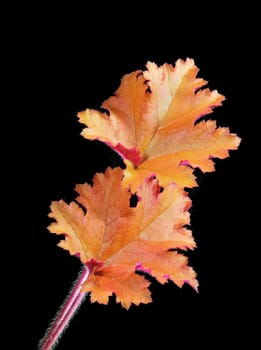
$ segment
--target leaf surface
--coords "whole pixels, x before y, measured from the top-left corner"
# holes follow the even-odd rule
[[[102,106],[108,113],[88,109],[79,113],[80,122],[88,126],[81,133],[86,139],[97,139],[107,144],[120,154],[125,159],[126,167],[124,183],[126,187],[129,183],[135,191],[146,177],[152,174],[156,174],[162,186],[174,182],[183,187],[192,187],[197,184],[192,169],[197,167],[205,172],[214,170],[214,164],[212,158],[224,158],[229,156],[228,150],[237,149],[241,139],[234,134],[229,133],[228,128],[217,128],[214,121],[200,121],[199,119],[212,112],[213,108],[222,104],[224,97],[215,90],[211,91],[206,88],[201,89],[207,82],[197,77],[198,69],[191,58],[184,61],[179,59],[174,66],[167,64],[159,67],[155,63],[148,62],[146,71],[136,71],[123,77],[120,86],[114,95],[105,101]]]
[[[171,280],[181,287],[185,282],[197,289],[196,275],[192,268],[188,266],[187,258],[175,250],[193,249],[195,245],[191,232],[187,227],[190,221],[189,210],[191,202],[186,193],[174,184],[169,184],[162,192],[157,180],[152,177],[147,178],[138,190],[139,200],[136,207],[130,207],[131,191],[122,185],[123,170],[119,168],[108,168],[104,174],[96,174],[93,181],[93,186],[86,184],[75,186],[79,195],[75,201],[67,205],[64,201],[52,202],[50,217],[55,220],[49,227],[50,232],[64,236],[64,239],[60,241],[59,246],[69,251],[71,255],[78,255],[81,261],[89,267],[90,273],[88,280],[84,283],[82,291],[91,292],[91,302],[96,301],[107,304],[110,296],[115,293],[117,302],[121,303],[125,308],[129,308],[131,304],[147,303],[151,301],[149,283],[144,276],[137,275],[134,271],[144,271],[152,275],[161,283]]]

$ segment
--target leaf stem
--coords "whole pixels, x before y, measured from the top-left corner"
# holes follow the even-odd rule
[[[74,283],[70,292],[51,323],[42,339],[39,343],[39,350],[49,350],[54,348],[63,332],[68,326],[70,321],[73,317],[88,293],[81,292],[81,287],[83,283],[87,280],[89,273],[88,267],[84,266],[81,270],[78,277]]]

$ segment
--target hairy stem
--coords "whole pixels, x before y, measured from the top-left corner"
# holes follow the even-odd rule
[[[54,348],[63,332],[69,324],[70,321],[73,317],[87,294],[82,292],[81,291],[81,287],[83,283],[87,280],[89,274],[89,270],[85,265],[81,270],[81,271],[70,292],[68,296],[57,313],[47,330],[43,338],[39,344],[39,350],[49,350]]]

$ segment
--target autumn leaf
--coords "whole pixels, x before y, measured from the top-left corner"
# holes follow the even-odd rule
[[[148,287],[150,283],[141,275],[136,274],[135,271],[143,271],[154,277],[162,284],[170,280],[180,287],[186,282],[196,289],[198,285],[195,272],[187,264],[187,258],[176,250],[194,249],[195,245],[191,232],[188,228],[190,218],[188,210],[192,204],[186,193],[173,183],[169,185],[162,191],[157,180],[152,177],[147,178],[139,189],[137,195],[139,199],[135,208],[130,206],[131,193],[126,187],[122,186],[123,170],[119,168],[108,168],[104,174],[96,174],[93,180],[93,186],[86,184],[75,186],[79,195],[74,203],[66,204],[63,200],[51,203],[51,212],[49,216],[55,220],[49,227],[50,232],[60,235],[64,235],[64,239],[60,241],[59,246],[69,251],[70,254],[79,256],[80,260],[90,268],[90,274],[88,280],[83,284],[82,291],[91,292],[91,301],[107,304],[110,296],[115,294],[117,302],[121,303],[125,308],[129,308],[131,304],[149,303],[151,299]]]
[[[229,156],[228,150],[237,149],[240,139],[234,134],[230,134],[228,128],[217,128],[215,121],[199,121],[202,116],[211,113],[213,108],[222,104],[224,97],[215,90],[201,89],[207,82],[197,77],[198,69],[191,58],[185,61],[179,59],[174,66],[166,64],[159,67],[155,63],[148,62],[146,71],[136,71],[124,76],[116,93],[101,105],[105,112],[88,109],[79,113],[80,122],[88,126],[81,133],[87,139],[97,139],[104,142],[120,154],[125,160],[126,166],[124,183],[127,187],[130,183],[134,191],[150,174],[156,174],[162,186],[174,182],[183,187],[192,187],[197,184],[192,169],[198,167],[204,172],[214,170],[213,158],[225,158]]]

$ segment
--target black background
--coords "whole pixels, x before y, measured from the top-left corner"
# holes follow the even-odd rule
[[[106,167],[120,165],[121,159],[100,142],[90,142],[80,137],[81,125],[77,122],[76,113],[88,107],[96,108],[116,90],[123,74],[143,68],[147,60],[152,60],[158,64],[173,63],[179,58],[192,57],[200,70],[200,76],[209,81],[209,87],[225,95],[227,99],[222,107],[216,109],[210,117],[217,120],[218,125],[228,126],[243,139],[238,151],[231,152],[231,158],[216,162],[216,172],[199,176],[200,187],[190,192],[193,200],[192,217],[192,230],[199,248],[189,254],[190,263],[197,272],[200,286],[198,295],[187,285],[181,290],[172,283],[161,286],[156,281],[152,282],[153,303],[137,307],[132,306],[128,312],[111,300],[108,306],[91,304],[88,298],[64,335],[57,349],[80,349],[101,348],[104,342],[107,348],[120,349],[128,345],[138,348],[145,346],[152,347],[157,343],[160,347],[187,348],[191,345],[210,348],[231,346],[237,342],[252,341],[254,333],[249,332],[250,314],[254,312],[252,272],[255,264],[253,252],[257,238],[257,230],[254,226],[256,206],[253,201],[258,177],[255,167],[257,148],[257,132],[254,120],[257,116],[253,112],[256,101],[251,83],[256,57],[255,48],[255,29],[252,21],[246,25],[251,15],[241,9],[229,14],[226,7],[197,16],[191,8],[190,15],[166,7],[143,12],[138,8],[122,10],[112,16],[111,8],[95,11],[91,9],[81,10],[81,16],[70,12],[70,8],[49,11],[45,13],[40,9],[19,24],[9,43],[11,66],[6,70],[10,77],[8,87],[16,103],[15,107],[10,102],[9,113],[13,126],[10,132],[14,141],[12,163],[12,204],[15,208],[14,233],[22,257],[15,264],[19,271],[16,282],[19,306],[18,318],[25,340],[24,349],[35,349],[49,322],[67,294],[80,268],[78,260],[56,246],[58,239],[47,231],[49,206],[51,201],[61,199],[68,201],[74,199],[74,184],[90,181],[96,172],[104,171]]]

